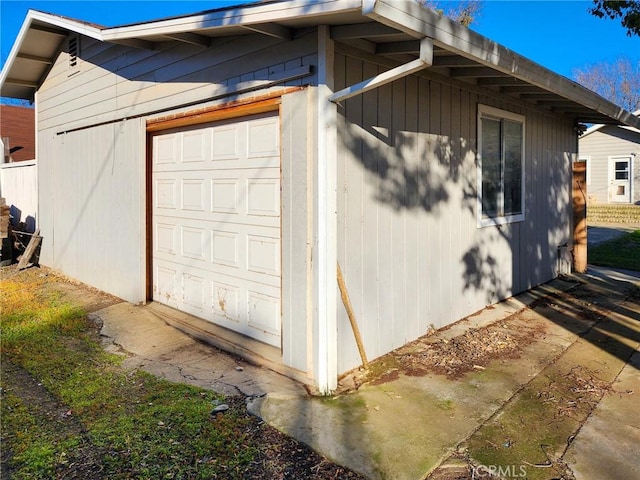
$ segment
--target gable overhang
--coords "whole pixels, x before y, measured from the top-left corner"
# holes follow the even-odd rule
[[[339,52],[375,61],[391,73],[376,79],[376,83],[399,74],[420,74],[425,70],[439,78],[447,78],[496,95],[562,115],[577,123],[624,125],[640,129],[640,118],[577,83],[557,74],[465,27],[422,6],[414,0],[286,0],[254,3],[130,25],[108,28],[41,12],[29,11],[11,52],[0,74],[0,96],[32,100],[68,34],[74,32],[101,41],[148,49],[168,41],[188,43],[196,48],[208,48],[224,37],[256,34],[285,39],[294,38],[297,32],[327,24]],[[426,41],[432,46],[431,61],[421,64]],[[349,86],[356,94],[361,90],[355,86]]]
[[[12,48],[0,74],[0,96],[20,99],[33,100],[34,94],[53,63],[61,48],[64,40],[69,33],[73,32],[96,39],[101,39],[101,27],[63,17],[32,10],[29,10]]]

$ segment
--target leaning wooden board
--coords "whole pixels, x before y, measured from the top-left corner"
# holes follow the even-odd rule
[[[42,239],[39,235],[41,229],[37,229],[29,242],[25,251],[21,257],[17,267],[19,271],[20,270],[24,269],[28,266],[31,259]]]

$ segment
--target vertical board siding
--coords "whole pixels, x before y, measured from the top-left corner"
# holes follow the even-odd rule
[[[579,155],[589,156],[590,182],[587,186],[587,195],[590,203],[609,203],[609,157],[618,156],[628,156],[633,153],[637,154],[632,159],[633,167],[632,171],[633,183],[631,187],[633,196],[632,203],[640,204],[640,133],[615,126],[605,126],[600,129],[579,139]]]
[[[50,74],[39,90],[39,123],[41,129],[85,126],[143,114],[185,104],[209,100],[217,95],[233,92],[237,84],[247,85],[277,79],[288,70],[316,63],[316,35],[309,33],[289,42],[259,35],[250,35],[215,41],[211,48],[199,48],[175,42],[162,45],[156,50],[150,51],[100,43],[83,36],[79,72],[69,77],[66,68],[67,54],[62,52],[53,66]],[[287,82],[286,86],[296,86],[314,82],[312,76]]]
[[[308,184],[308,172],[311,168],[307,147],[309,140],[309,129],[307,118],[308,91],[301,91],[283,96],[280,114],[282,135],[281,149],[282,157],[282,196],[281,200],[282,224],[282,355],[284,364],[301,371],[308,372],[308,337],[310,333],[308,320],[312,315],[307,303],[307,295],[310,288],[308,278],[310,266],[310,257],[307,247],[311,241],[307,222],[309,216],[307,195],[310,188]]]
[[[39,167],[41,231],[43,236],[41,262],[62,271],[69,276],[134,303],[145,302],[145,265],[144,258],[145,226],[144,203],[145,142],[144,125],[140,120],[132,120],[59,135],[49,131],[41,131],[39,139]]]
[[[0,196],[6,200],[6,205],[10,206],[11,222],[14,227],[20,223],[25,223],[26,231],[33,233],[37,227],[37,222],[38,218],[37,211],[38,194],[37,187],[37,164],[33,161],[24,161],[20,162],[0,165]]]
[[[574,130],[569,122],[466,89],[459,83],[448,83],[420,76],[410,76],[344,101],[338,123],[340,160],[338,202],[339,236],[339,258],[369,358],[375,358],[425,334],[432,325],[438,329],[492,304],[557,276],[557,251],[570,237],[570,158],[575,149]],[[498,227],[477,228],[477,161],[477,107],[479,103],[525,115],[525,221]],[[336,90],[380,73],[378,67],[359,59],[336,55]],[[346,314],[339,312],[339,372],[345,372],[361,363]]]

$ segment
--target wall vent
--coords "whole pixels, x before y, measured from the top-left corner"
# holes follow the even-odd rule
[[[80,39],[78,35],[72,35],[68,40],[68,71],[70,76],[78,72],[79,57],[80,43]]]

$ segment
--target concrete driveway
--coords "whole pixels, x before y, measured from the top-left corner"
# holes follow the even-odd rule
[[[343,380],[353,390],[330,398],[309,397],[299,383],[208,348],[162,322],[149,308],[120,304],[93,313],[103,324],[102,332],[109,348],[127,350],[129,367],[146,369],[162,377],[246,397],[249,410],[280,430],[305,443],[336,462],[372,478],[413,479],[448,479],[481,478],[492,472],[507,478],[578,478],[583,479],[640,478],[640,458],[636,455],[640,439],[640,294],[631,285],[639,279],[619,274],[614,280],[608,271],[590,267],[589,274],[560,279],[488,308],[373,364],[378,375],[364,384],[362,373]],[[473,341],[459,342],[459,338],[473,338],[474,331],[489,333],[497,339],[494,353],[452,376],[436,368],[405,368],[407,358],[418,362],[430,352],[451,345],[474,349]],[[516,349],[509,347],[509,339],[516,339]]]
[[[589,223],[587,227],[587,235],[588,247],[592,247],[616,238],[632,231],[639,230],[640,228],[640,224],[607,223],[595,223],[593,224]]]

